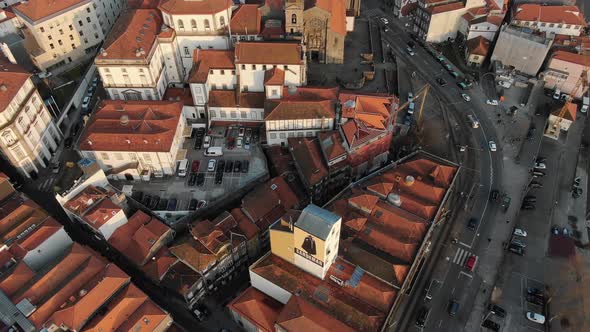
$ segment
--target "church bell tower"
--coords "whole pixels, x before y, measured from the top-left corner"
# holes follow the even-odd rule
[[[304,4],[304,0],[285,0],[285,27],[286,33],[291,34],[303,34],[303,18]]]

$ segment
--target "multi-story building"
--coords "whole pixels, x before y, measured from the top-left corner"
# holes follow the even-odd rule
[[[418,0],[418,6],[413,14],[413,31],[421,38],[429,42],[443,42],[450,38],[455,38],[459,30],[462,17],[468,10],[472,8],[481,7],[485,5],[485,0],[469,0],[465,1],[445,0]]]
[[[193,51],[196,49],[228,49],[230,45],[228,28],[230,21],[233,3],[231,0],[202,0],[198,1],[190,0],[162,0],[158,7],[162,14],[163,20],[166,25],[174,30],[177,37],[178,47],[186,73],[189,72],[193,64]]]
[[[494,41],[495,38],[504,18],[504,11],[496,7],[491,9],[487,7],[478,7],[469,9],[462,17],[459,23],[459,32],[463,34],[465,40],[470,40],[475,38],[481,36],[490,41]]]
[[[17,28],[20,24],[14,13],[12,11],[4,10],[0,9],[0,38],[10,36],[16,36],[18,33],[18,28]]]
[[[211,90],[209,93],[208,104],[209,126],[220,126],[235,125],[251,127],[261,127],[264,123],[264,112],[265,94],[262,92],[244,92],[238,93],[234,90]]]
[[[12,63],[2,57],[0,63],[0,148],[5,158],[24,176],[36,178],[40,169],[48,166],[51,159],[52,153],[56,151],[61,136],[53,121],[54,121],[42,98],[31,79],[31,74],[25,71],[21,66]]]
[[[104,100],[90,119],[79,139],[79,151],[87,158],[96,160],[103,170],[109,173],[109,177],[131,180],[143,179],[149,181],[151,175],[158,177],[174,174],[177,161],[185,158],[186,150],[182,149],[184,137],[190,136],[190,132],[185,132],[186,120],[182,115],[183,103],[174,101],[132,101]]]
[[[553,35],[558,34],[574,36],[580,36],[582,29],[587,26],[584,16],[577,6],[561,6],[559,5],[549,6],[538,4],[522,4],[516,7],[514,15],[512,18],[512,24],[517,26],[526,27]]]
[[[96,65],[104,86],[109,95],[110,99],[135,100],[162,100],[168,84],[182,82],[184,78],[184,72],[177,49],[176,39],[173,30],[162,30],[162,20],[159,11],[155,9],[136,9],[125,11],[117,21],[117,24],[109,34],[101,50],[94,61]]]
[[[482,36],[478,36],[466,42],[467,46],[465,52],[466,63],[471,66],[478,67],[482,65],[489,52],[491,44],[490,40],[489,40]]]
[[[231,40],[234,45],[238,41],[259,41],[263,39],[261,34],[262,30],[262,19],[260,7],[258,4],[245,4],[239,6],[233,11],[230,23],[231,33],[232,35]]]
[[[555,90],[559,90],[563,93],[570,94],[573,98],[580,99],[588,92],[588,82],[590,82],[590,55],[585,55],[562,51],[556,51],[550,58],[547,67],[542,73],[543,78],[545,82],[545,88]]]
[[[85,58],[90,58],[94,56],[95,52],[103,41],[127,3],[122,0],[28,0],[20,3],[13,7],[14,12],[23,24],[22,31],[25,36],[27,50],[33,62],[40,70],[49,71],[63,65]]]
[[[491,57],[491,61],[499,61],[506,66],[511,66],[516,70],[527,75],[535,76],[540,69],[553,43],[553,36],[547,36],[543,33],[532,32],[530,28],[524,28],[505,24],[501,29]]]
[[[306,53],[309,60],[324,63],[343,63],[344,59],[344,42],[347,32],[347,28],[346,5],[343,0],[330,0],[313,2],[301,0],[286,0],[285,5],[285,31],[293,37],[302,37],[306,47]]]

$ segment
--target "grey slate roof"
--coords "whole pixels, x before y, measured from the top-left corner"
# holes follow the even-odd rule
[[[340,220],[339,216],[331,212],[310,203],[302,212],[294,226],[297,227],[323,240],[327,238],[334,224]]]

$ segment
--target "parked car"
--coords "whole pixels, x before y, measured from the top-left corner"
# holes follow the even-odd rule
[[[533,175],[535,175],[539,177],[545,176],[547,174],[543,171],[539,170],[534,170],[533,173]]]
[[[243,137],[245,134],[245,129],[244,127],[240,127],[238,132],[238,136],[241,137]]]
[[[244,160],[242,163],[242,173],[247,173],[249,169],[249,162],[248,160]]]
[[[158,202],[157,210],[162,211],[166,210],[168,203],[168,199],[164,198],[161,198],[159,204]]]
[[[471,218],[468,220],[467,227],[468,229],[474,231],[477,226],[477,219],[475,218]]]
[[[89,107],[91,98],[89,96],[85,96],[87,97],[84,97],[83,101],[81,106],[82,106],[83,111],[86,111]]]
[[[571,235],[570,234],[570,233],[566,227],[565,226],[562,230],[562,235],[567,236]]]
[[[490,151],[494,152],[497,151],[497,147],[495,142],[493,141],[489,141],[489,147]]]
[[[467,259],[467,260],[465,264],[465,269],[466,267],[469,271],[473,271],[477,263],[477,256],[473,255]]]
[[[464,93],[461,93],[461,97],[467,102],[469,102],[471,100],[470,96]]]
[[[536,162],[534,168],[536,169],[540,169],[542,170],[547,168],[546,165],[546,164],[538,162]]]
[[[543,188],[543,184],[535,181],[532,181],[530,185],[531,188]]]
[[[482,324],[483,327],[490,329],[494,331],[499,331],[500,327],[501,326],[497,323],[496,323],[489,319],[486,319]]]
[[[459,87],[463,90],[467,90],[468,88],[468,86],[463,82],[458,82],[456,83],[458,87]]]
[[[518,247],[526,248],[526,244],[521,240],[517,238],[513,238],[511,242],[511,245],[520,246]]]
[[[513,235],[515,235],[523,237],[527,237],[527,232],[524,230],[519,228],[515,228],[513,232]]]
[[[191,172],[196,173],[198,172],[200,164],[199,160],[194,160],[191,165]]]
[[[132,194],[132,198],[136,201],[141,203],[143,198],[143,192],[139,191],[133,191]]]
[[[160,201],[160,197],[156,195],[154,195],[151,200],[150,203],[149,208],[153,210],[157,208]]]
[[[222,182],[223,177],[223,173],[222,172],[218,172],[217,174],[216,172],[215,179],[215,184],[221,184]]]
[[[546,161],[546,157],[539,156],[536,158],[536,162],[541,163],[545,163]]]
[[[451,316],[455,316],[458,312],[460,307],[460,305],[457,301],[453,300],[450,300],[448,306],[447,310],[449,315]]]
[[[208,136],[208,135],[204,137],[203,142],[203,148],[209,148],[211,144],[211,136]]]
[[[387,19],[385,17],[381,17],[380,20],[383,24],[387,24],[389,23]]]
[[[415,54],[412,48],[408,47],[407,46],[406,51],[410,56],[414,56]]]
[[[536,197],[534,196],[527,196],[524,198],[524,202],[529,203],[535,203],[536,201]]]
[[[204,173],[198,173],[197,175],[196,184],[197,186],[201,186],[203,185],[205,180],[205,176]]]
[[[443,87],[447,85],[445,84],[447,84],[445,80],[441,78],[437,78],[436,80],[439,85]]]
[[[195,211],[197,208],[198,201],[194,198],[190,200],[189,207],[188,209],[191,211]]]
[[[243,146],[243,139],[242,137],[238,137],[236,140],[236,144],[237,148],[242,148]]]
[[[177,199],[173,198],[169,199],[166,210],[171,211],[175,211],[177,206]]]
[[[415,47],[415,43],[412,41],[408,41],[407,43],[408,47],[413,48]]]
[[[245,131],[245,137],[250,138],[252,135],[252,128],[246,128]]]
[[[531,312],[530,311],[526,313],[526,315],[527,319],[533,322],[540,324],[544,324],[545,322],[545,316],[542,315],[537,313]]]
[[[241,162],[239,161],[235,161],[234,164],[233,172],[235,173],[239,173],[241,170]]]
[[[528,204],[526,203],[521,206],[521,210],[533,210],[535,209],[535,205],[531,204]]]
[[[250,137],[245,137],[244,142],[244,148],[248,150],[250,149]]]
[[[552,226],[551,231],[551,233],[555,235],[559,235],[559,228],[556,226]]]
[[[497,305],[493,304],[492,303],[489,307],[489,309],[491,313],[500,317],[505,317],[506,315],[506,311],[501,307]]]
[[[207,201],[203,200],[199,200],[198,202],[197,209],[201,209],[205,207],[206,207],[207,203]]]
[[[412,102],[414,99],[414,94],[412,92],[408,92],[408,99],[407,97],[408,102]]]
[[[228,173],[232,172],[233,168],[233,160],[232,162],[231,160],[226,162],[224,171],[227,173]]]
[[[528,294],[526,297],[527,302],[529,302],[538,305],[543,306],[544,304],[544,303],[543,299],[533,295]]]
[[[426,307],[422,307],[419,311],[416,318],[416,322],[415,323],[417,327],[423,328],[427,322],[430,311],[430,309]]]
[[[208,171],[212,172],[215,171],[216,167],[216,160],[214,159],[210,159],[208,163]]]
[[[201,149],[202,147],[202,138],[198,137],[195,140],[194,149],[197,150]]]
[[[496,202],[498,201],[499,197],[499,191],[497,190],[492,190],[490,193],[490,200]]]
[[[498,101],[499,100],[492,99],[488,99],[487,101],[486,99],[486,104],[494,106],[497,106],[499,104]]]
[[[526,291],[527,291],[527,294],[539,296],[543,296],[543,291],[537,288],[533,287],[528,287]]]
[[[197,174],[193,173],[191,173],[191,174],[188,181],[188,185],[190,186],[194,186],[196,184]]]

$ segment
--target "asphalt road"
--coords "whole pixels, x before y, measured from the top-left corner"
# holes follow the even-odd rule
[[[456,222],[466,223],[468,217],[474,217],[479,221],[475,232],[463,227],[460,233],[452,235],[458,239],[456,255],[450,259],[463,262],[471,254],[479,256],[489,245],[488,239],[493,231],[492,222],[498,212],[498,206],[489,204],[489,194],[495,183],[499,183],[502,176],[502,142],[498,139],[494,125],[485,112],[493,111],[493,106],[486,104],[487,96],[478,84],[466,92],[472,99],[469,103],[461,97],[462,92],[456,84],[460,79],[454,79],[421,45],[416,45],[413,56],[406,51],[407,43],[411,38],[393,18],[388,18],[390,31],[381,33],[382,38],[390,45],[396,56],[414,70],[419,78],[431,85],[430,94],[439,99],[447,111],[450,124],[454,129],[449,143],[456,146],[463,145],[469,146],[466,152],[457,152],[457,162],[462,165],[464,174],[469,174],[470,181],[465,181],[460,189],[465,197],[463,206],[455,207],[463,210]],[[483,279],[458,264],[450,264],[437,295],[429,305],[432,309],[425,330],[430,331],[462,331]],[[405,331],[415,329],[414,324],[415,310],[419,301],[414,301],[415,308],[410,303],[405,311],[404,319],[397,324],[396,329]],[[447,307],[450,299],[456,299],[461,305],[458,315],[451,318],[447,313]],[[474,130],[468,122],[466,114],[474,114],[480,123],[480,127]],[[416,283],[414,293],[421,294],[428,279],[424,277]],[[499,149],[496,153],[489,150],[489,141],[494,141]],[[435,80],[441,76],[448,84],[442,88]],[[425,264],[437,264],[437,260],[431,260]],[[435,252],[447,248],[434,248]],[[450,242],[443,246],[452,246]]]

